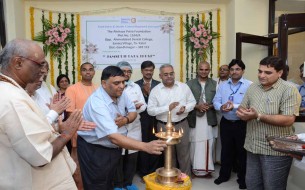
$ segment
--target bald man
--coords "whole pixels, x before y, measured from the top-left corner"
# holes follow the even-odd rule
[[[27,84],[37,82],[42,76],[42,70],[46,63],[45,56],[39,45],[31,41],[18,39],[9,42],[4,48],[0,54],[0,62],[1,66],[0,83],[1,98],[0,105],[0,131],[1,141],[0,152],[2,156],[0,158],[0,189],[28,189],[39,190],[44,189],[71,190],[77,189],[71,174],[75,171],[75,165],[68,153],[65,146],[72,136],[76,131],[82,120],[82,115],[80,111],[75,111],[67,121],[60,124],[61,134],[56,133],[40,109],[31,98],[24,89]]]

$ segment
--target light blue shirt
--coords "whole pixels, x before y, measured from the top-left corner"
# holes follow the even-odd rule
[[[219,111],[221,106],[224,104],[228,102],[230,96],[232,96],[233,102],[234,107],[232,111],[228,112],[221,112],[224,117],[228,120],[239,120],[241,119],[237,117],[236,112],[236,111],[242,100],[248,88],[252,83],[252,82],[246,79],[242,78],[235,84],[232,83],[232,79],[230,77],[227,81],[222,83],[218,88],[216,92],[216,94],[213,100],[213,104],[215,109]]]
[[[305,107],[305,83],[303,83],[303,84],[299,86],[298,90],[302,98],[302,99],[300,107]]]
[[[85,120],[93,122],[98,126],[94,130],[88,131],[78,131],[78,135],[79,135],[85,140],[89,143],[96,144],[111,148],[117,148],[118,146],[112,143],[107,136],[114,133],[119,133],[126,136],[128,132],[126,126],[119,127],[115,124],[115,120],[118,114],[125,116],[130,112],[137,112],[134,104],[127,96],[125,92],[117,99],[117,103],[115,103],[103,88],[104,87],[100,87],[89,97],[83,109],[83,116]]]

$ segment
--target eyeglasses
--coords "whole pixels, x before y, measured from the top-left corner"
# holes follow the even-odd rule
[[[45,61],[40,63],[29,58],[21,56],[16,56],[22,58],[23,58],[32,62],[40,66],[44,66],[48,63]]]
[[[173,72],[169,73],[163,73],[163,76],[166,77],[172,77],[176,74]]]
[[[133,72],[130,70],[123,70],[122,69],[123,73],[127,74],[131,74]]]
[[[220,69],[218,70],[220,71],[229,71],[229,69],[222,68]]]

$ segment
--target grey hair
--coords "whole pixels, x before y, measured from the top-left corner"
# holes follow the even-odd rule
[[[161,74],[162,69],[168,67],[172,67],[170,68],[174,69],[172,65],[170,64],[164,64],[160,66],[159,71]]]
[[[15,39],[7,43],[0,53],[0,61],[1,69],[7,69],[8,66],[11,60],[14,56],[19,56],[28,57],[28,53],[30,48],[29,45],[31,45],[35,44],[33,41],[20,39]]]

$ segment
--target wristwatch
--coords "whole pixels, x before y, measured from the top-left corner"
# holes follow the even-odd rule
[[[258,122],[261,120],[261,116],[262,116],[259,112],[258,115],[256,119]]]

